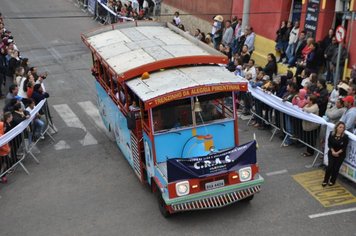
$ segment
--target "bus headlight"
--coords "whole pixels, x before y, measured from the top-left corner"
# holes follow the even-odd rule
[[[176,183],[176,192],[178,196],[183,196],[189,194],[190,189],[189,186],[189,182],[187,181],[184,181]]]
[[[240,181],[243,182],[251,180],[252,176],[252,171],[251,167],[246,167],[239,170]]]

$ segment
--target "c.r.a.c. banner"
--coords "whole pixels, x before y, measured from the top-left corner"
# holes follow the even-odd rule
[[[195,178],[201,178],[224,173],[228,171],[238,170],[240,167],[256,163],[256,142],[252,141],[243,145],[221,152],[205,156],[189,158],[178,158],[168,159],[167,162],[168,182],[171,182],[179,180]]]

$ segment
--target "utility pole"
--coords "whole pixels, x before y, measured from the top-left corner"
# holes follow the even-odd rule
[[[338,53],[337,57],[336,68],[334,76],[334,88],[336,88],[336,87],[339,82],[341,78],[339,78],[340,76],[340,65],[341,53],[343,45],[343,42],[339,42],[338,49]],[[345,15],[346,7],[346,3],[344,0],[343,5],[342,27],[345,27],[345,22],[346,20]]]
[[[244,0],[243,10],[242,23],[242,31],[243,33],[247,25],[248,27],[249,25],[249,20],[250,10],[251,0]]]

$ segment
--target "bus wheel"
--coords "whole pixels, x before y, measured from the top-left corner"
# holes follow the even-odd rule
[[[170,216],[172,214],[168,211],[167,206],[160,192],[161,191],[157,191],[157,195],[159,208],[161,214],[166,218]]]
[[[241,200],[243,202],[247,202],[251,201],[254,197],[254,195],[252,195],[248,197]]]

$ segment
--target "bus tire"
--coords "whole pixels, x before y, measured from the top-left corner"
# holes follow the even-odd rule
[[[171,214],[167,208],[167,206],[160,192],[161,191],[157,191],[158,204],[160,212],[165,218],[168,218]]]
[[[241,200],[243,202],[247,202],[251,201],[254,197],[254,195],[250,195],[252,196],[248,196],[248,197]]]

